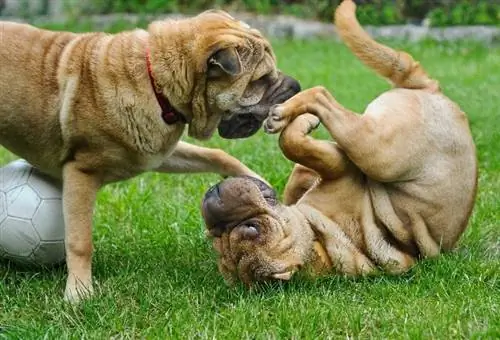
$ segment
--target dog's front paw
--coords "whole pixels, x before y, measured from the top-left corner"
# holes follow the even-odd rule
[[[68,278],[64,295],[64,301],[71,303],[76,304],[87,298],[91,297],[93,294],[93,288],[91,280],[85,280],[86,282],[72,276]]]
[[[312,131],[318,128],[320,124],[321,123],[319,118],[314,115],[310,114],[305,114],[296,118],[299,119],[303,119],[306,123],[306,134],[308,134]]]
[[[277,133],[283,130],[284,127],[289,123],[289,119],[284,113],[284,107],[281,105],[274,105],[270,110],[269,116],[264,122],[264,129],[266,133],[273,134]]]

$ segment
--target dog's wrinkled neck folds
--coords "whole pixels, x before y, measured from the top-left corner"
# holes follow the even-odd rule
[[[162,112],[161,114],[162,118],[167,125],[172,125],[177,123],[181,123],[185,124],[187,122],[184,116],[174,108],[172,106],[166,97],[161,93],[157,91],[152,71],[152,68],[150,56],[150,51],[148,47],[146,50],[146,58],[148,75],[157,101],[161,108]]]

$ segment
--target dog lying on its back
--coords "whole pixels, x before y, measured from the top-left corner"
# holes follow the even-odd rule
[[[311,266],[316,273],[332,269],[340,273],[351,275],[370,274],[380,269],[393,274],[405,272],[420,258],[437,256],[440,252],[452,249],[465,229],[474,204],[477,181],[477,165],[474,145],[465,113],[441,92],[438,82],[428,76],[421,66],[408,53],[396,51],[371,39],[356,20],[354,1],[344,0],[336,11],[335,20],[337,29],[344,42],[360,60],[393,83],[395,88],[381,95],[370,104],[362,116],[343,108],[323,87],[313,88],[300,93],[273,109],[264,126],[269,133],[280,133],[280,145],[285,156],[296,163],[285,190],[285,205],[278,202],[275,192],[265,183],[250,177],[238,177],[227,179],[210,189],[205,196],[202,206],[203,215],[215,249],[219,254],[219,269],[229,283],[238,277],[248,285],[255,281],[273,279],[287,280],[302,267]],[[321,122],[336,142],[316,140],[307,135]]]

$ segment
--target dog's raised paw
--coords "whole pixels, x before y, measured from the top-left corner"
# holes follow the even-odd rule
[[[288,120],[283,114],[283,107],[279,105],[274,105],[271,109],[268,118],[264,122],[264,129],[266,133],[270,134],[274,134],[282,131],[284,127],[288,124]]]
[[[318,128],[321,122],[319,118],[313,115],[309,115],[311,114],[307,115],[308,123],[309,124],[308,126],[307,133],[309,133],[314,130]]]

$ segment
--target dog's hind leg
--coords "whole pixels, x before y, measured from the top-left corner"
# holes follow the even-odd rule
[[[317,172],[311,169],[300,164],[295,164],[295,165],[289,177],[284,189],[283,196],[283,203],[286,205],[291,205],[296,204],[301,197],[312,187],[316,184],[319,179],[319,176]]]
[[[384,182],[413,179],[414,174],[410,171],[418,171],[421,167],[423,160],[421,156],[427,144],[424,136],[422,136],[421,118],[411,113],[419,104],[415,103],[406,107],[388,109],[379,105],[376,109],[377,114],[366,114],[362,116],[350,111],[339,104],[324,87],[316,87],[302,92],[283,103],[274,107],[264,125],[267,132],[272,133],[277,133],[299,116],[308,113],[312,114],[318,117],[337,143],[340,149],[344,151],[348,158],[366,174],[373,179]],[[409,96],[406,94],[392,94],[399,96]],[[412,98],[406,97],[404,102],[408,102]]]
[[[387,272],[393,274],[400,274],[409,270],[415,263],[415,258],[408,254],[400,250],[388,241],[382,230],[377,225],[374,218],[371,202],[368,193],[364,198],[362,217],[362,224],[364,240],[365,242],[367,251],[371,259],[372,259]]]

